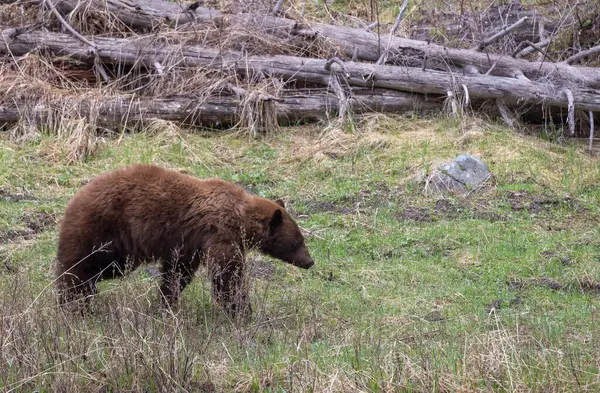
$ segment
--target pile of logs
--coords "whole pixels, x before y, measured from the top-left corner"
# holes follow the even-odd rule
[[[530,11],[504,19],[502,26],[490,26],[484,37],[467,48],[454,48],[428,41],[397,37],[396,30],[406,8],[405,0],[394,26],[383,33],[372,24],[365,27],[345,27],[280,16],[281,1],[265,12],[227,14],[193,3],[181,4],[159,0],[2,0],[3,15],[0,48],[3,75],[0,81],[0,125],[19,122],[40,123],[49,120],[58,103],[71,102],[70,111],[82,118],[91,119],[100,127],[111,129],[136,126],[149,119],[160,119],[208,127],[242,125],[262,130],[278,125],[332,118],[345,119],[349,114],[374,111],[396,113],[454,111],[486,107],[486,113],[501,118],[512,126],[526,113],[543,120],[550,111],[566,122],[567,135],[574,135],[576,123],[593,129],[595,112],[600,112],[600,67],[584,66],[580,62],[598,59],[600,46],[585,48],[559,61],[552,58],[544,51],[556,36],[544,32],[544,18]],[[54,88],[53,100],[24,93],[28,79],[39,81],[42,76],[28,73],[20,64],[32,55],[65,74]],[[539,27],[540,32],[518,43],[510,54],[487,49],[516,32],[525,25]],[[204,90],[168,74],[181,74],[182,70],[202,72]],[[160,79],[176,85],[177,89],[156,89]]]

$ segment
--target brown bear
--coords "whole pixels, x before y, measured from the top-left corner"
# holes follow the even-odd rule
[[[56,268],[59,301],[63,305],[82,298],[87,308],[90,296],[95,294],[97,280],[120,277],[146,262],[159,260],[162,274],[161,290],[164,305],[174,306],[180,293],[190,282],[201,263],[207,263],[211,275],[213,297],[232,314],[249,305],[242,286],[246,249],[255,248],[266,254],[307,270],[314,264],[299,227],[286,211],[282,201],[275,202],[249,194],[232,183],[217,179],[202,179],[152,165],[135,165],[99,175],[79,190],[68,204],[60,229]]]

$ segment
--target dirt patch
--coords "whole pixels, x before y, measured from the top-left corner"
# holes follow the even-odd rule
[[[22,193],[12,193],[5,189],[0,188],[0,198],[10,201],[18,202],[23,201],[39,201],[39,198],[36,197],[32,194],[26,192]]]
[[[323,213],[332,212],[342,214],[350,214],[353,210],[342,203],[337,204],[333,202],[317,201],[313,201],[306,204],[306,209],[301,213],[308,214]]]
[[[545,287],[556,291],[560,290],[564,291],[571,290],[579,290],[583,292],[596,293],[600,293],[600,282],[598,282],[589,278],[585,277],[578,279],[573,283],[568,284],[564,284],[555,279],[546,277],[531,277],[533,278],[521,279],[510,279],[507,283],[511,289],[518,290],[534,287]]]
[[[261,195],[261,190],[265,191],[263,190],[266,188],[275,186],[275,182],[271,180],[255,181],[256,179],[250,178],[246,179],[234,181],[234,184],[243,189],[247,192],[253,195]]]
[[[399,214],[398,219],[401,221],[405,221],[428,222],[434,222],[434,217],[431,213],[429,209],[417,207],[412,207],[410,206],[406,208]]]
[[[435,202],[435,211],[437,214],[444,215],[453,216],[459,213],[460,210],[453,204],[449,201],[444,199],[441,199]]]
[[[400,189],[391,189],[382,183],[375,183],[368,188],[361,190],[355,195],[343,198],[336,202],[313,200],[305,202],[305,208],[297,211],[300,214],[310,214],[331,212],[341,214],[351,214],[357,212],[364,212],[366,209],[386,206],[400,193]]]
[[[13,273],[17,272],[17,270],[13,265],[10,260],[10,257],[3,252],[0,252],[0,273],[2,272]]]
[[[259,190],[256,186],[239,181],[236,181],[235,184],[243,189],[247,192],[254,195],[258,195],[259,194]]]
[[[438,216],[448,219],[466,218],[486,220],[489,221],[506,221],[506,217],[491,210],[483,201],[477,200],[463,200],[459,203],[452,203],[451,201],[444,199],[436,201],[434,210]]]
[[[0,231],[0,244],[5,244],[13,241],[17,239],[29,239],[36,235],[31,229],[15,229],[17,230],[10,229],[12,230]]]
[[[531,213],[539,213],[546,212],[565,207],[573,211],[582,211],[583,209],[580,202],[578,200],[567,197],[561,198],[553,198],[542,196],[535,196],[526,191],[515,191],[509,193],[508,200],[513,211],[527,211]]]
[[[273,280],[275,276],[276,268],[271,262],[264,260],[260,258],[256,258],[251,264],[250,270],[249,272],[251,276],[259,279],[268,280]]]
[[[12,229],[1,231],[0,229],[0,244],[5,244],[17,240],[25,240],[33,238],[37,234],[41,233],[48,228],[57,225],[58,220],[55,214],[43,211],[35,211],[33,212],[26,212],[22,217],[22,222],[25,226],[25,228]]]
[[[497,221],[506,220],[506,217],[487,209],[476,201],[465,201],[461,203],[457,203],[446,199],[440,199],[434,202],[432,208],[409,206],[404,208],[404,210],[398,215],[398,219],[403,220],[410,220],[420,222],[431,222],[440,219],[452,220],[459,219],[480,219],[490,221]]]
[[[497,311],[502,309],[503,308],[507,308],[513,305],[519,304],[523,302],[522,301],[521,297],[515,297],[515,298],[508,300],[510,301],[506,301],[503,299],[499,299],[495,300],[486,306],[485,309],[486,313],[489,313],[493,311]]]
[[[600,283],[588,278],[584,278],[578,281],[579,287],[583,292],[600,293]]]
[[[434,310],[424,315],[423,319],[429,322],[442,322],[446,320],[445,316],[444,318],[442,311]]]
[[[525,289],[531,287],[545,287],[554,290],[558,290],[563,288],[563,285],[558,281],[554,279],[546,277],[533,277],[525,279],[512,279],[508,280],[507,284],[511,289],[516,290]]]
[[[554,251],[549,250],[541,252],[541,256],[545,259],[547,260],[551,260],[555,259],[559,261],[563,266],[569,266],[573,264],[575,262],[569,256],[561,255]]]
[[[30,230],[37,234],[43,231],[48,227],[57,225],[58,221],[55,214],[44,211],[37,211],[30,213],[25,213],[23,217],[23,221]]]

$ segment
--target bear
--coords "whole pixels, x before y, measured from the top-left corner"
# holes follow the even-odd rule
[[[58,296],[60,305],[75,304],[89,310],[90,298],[97,293],[96,283],[100,280],[119,278],[148,262],[159,261],[162,280],[160,286],[163,306],[175,307],[181,293],[190,282],[201,264],[208,266],[213,298],[233,316],[243,310],[252,313],[247,294],[242,285],[246,250],[253,249],[303,269],[311,268],[314,263],[299,227],[286,210],[282,200],[273,201],[250,194],[235,184],[216,178],[204,179],[154,165],[137,164],[101,174],[78,190],[68,203],[60,226],[55,271]]]

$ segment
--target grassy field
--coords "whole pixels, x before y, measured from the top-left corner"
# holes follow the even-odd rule
[[[69,153],[66,142],[54,136],[41,135],[28,141],[14,141],[2,133],[0,147],[0,384],[2,391],[76,392],[172,392],[566,392],[599,390],[600,334],[598,312],[600,285],[599,243],[600,161],[577,146],[546,143],[538,138],[516,134],[496,125],[468,119],[460,125],[446,119],[426,120],[372,116],[345,130],[290,128],[268,138],[252,139],[242,134],[190,134],[169,130],[102,140],[95,153],[80,163],[67,164]],[[283,197],[305,232],[316,266],[306,272],[254,253],[249,256],[254,314],[252,321],[232,321],[211,303],[204,270],[184,293],[182,308],[174,315],[157,310],[157,280],[143,268],[124,280],[101,283],[96,315],[82,319],[62,314],[56,307],[52,273],[59,223],[66,203],[78,188],[98,173],[137,162],[152,163],[180,169],[201,177],[220,177],[240,184],[265,198]],[[494,184],[469,197],[434,198],[424,196],[422,180],[436,166],[466,152],[483,158],[495,176]]]

